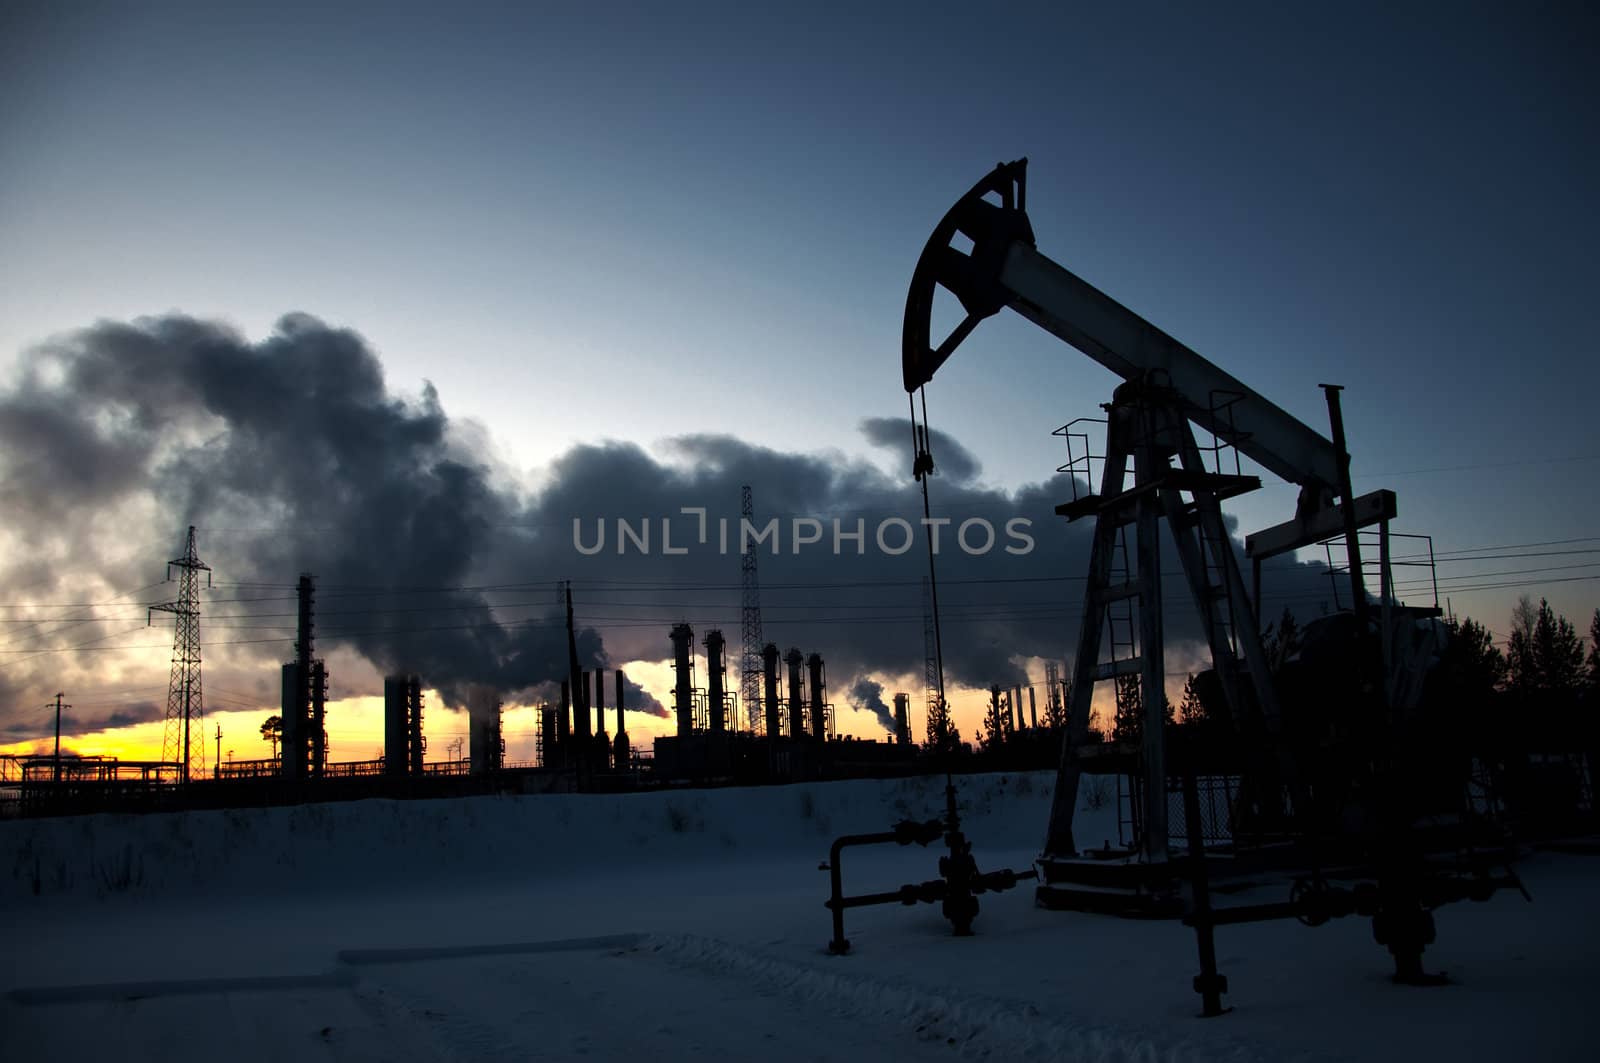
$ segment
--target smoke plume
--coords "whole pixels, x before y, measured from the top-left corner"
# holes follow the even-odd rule
[[[758,546],[765,639],[822,653],[835,676],[922,675],[927,559],[920,538],[902,553],[885,552],[873,538],[880,521],[921,518],[919,485],[862,457],[779,452],[725,435],[684,435],[653,447],[614,441],[577,444],[552,458],[531,490],[526,470],[506,468],[486,450],[480,427],[452,421],[431,384],[408,396],[392,391],[377,357],[359,334],[293,313],[256,343],[226,325],[178,315],[97,324],[34,348],[0,398],[0,502],[7,514],[0,571],[13,601],[47,603],[11,612],[8,651],[3,670],[9,731],[39,727],[28,706],[68,684],[103,688],[110,647],[141,647],[147,659],[170,638],[170,623],[144,631],[146,605],[171,598],[173,585],[158,585],[191,523],[218,583],[202,600],[208,691],[220,665],[261,691],[260,670],[293,654],[295,577],[309,571],[317,578],[317,653],[353,652],[381,673],[416,672],[453,707],[467,706],[472,683],[510,698],[548,691],[568,674],[565,614],[557,583],[572,581],[580,667],[667,659],[672,623],[740,630],[739,488],[753,485],[757,525],[779,521],[781,547]],[[1054,515],[1073,487],[1065,475],[1009,492],[981,485],[978,462],[953,438],[935,434],[934,511],[949,516],[938,560],[946,681],[974,687],[1024,682],[1021,659],[1067,657],[1076,638],[1090,528]],[[862,424],[863,439],[908,464],[910,428],[905,418],[875,418]],[[1316,600],[1326,596],[1319,566],[1269,565],[1272,587]],[[980,517],[1001,536],[991,551],[967,554],[956,541],[959,524]],[[619,549],[618,520],[650,528],[651,550]],[[851,695],[893,729],[877,683],[851,687]],[[1032,552],[1006,553],[1008,520],[1031,521]],[[660,702],[630,682],[627,711],[667,716]],[[1166,622],[1173,642],[1199,639],[1194,617],[1176,612]],[[794,547],[794,521],[815,520],[824,529],[820,544]],[[575,548],[574,522],[588,544],[603,529],[605,547],[592,555]],[[719,549],[721,521],[733,527],[732,550]],[[674,553],[664,550],[662,521],[671,522]],[[697,521],[684,508],[705,509],[705,538]],[[737,686],[738,653],[729,661],[730,685]]]
[[[865,677],[859,677],[849,688],[846,696],[849,703],[856,709],[873,713],[884,728],[892,734],[897,730],[892,713],[882,698],[883,684]]]
[[[668,709],[655,697],[632,680],[624,676],[625,703],[624,708],[628,714],[639,713],[660,718],[668,718],[670,714]],[[608,690],[608,698],[612,692]]]

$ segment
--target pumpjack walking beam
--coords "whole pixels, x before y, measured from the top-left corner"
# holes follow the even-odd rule
[[[1189,419],[1214,434],[1229,436],[1239,450],[1268,470],[1303,489],[1301,508],[1323,508],[1339,479],[1339,459],[1332,443],[1185,345],[1037,251],[1025,209],[1026,159],[998,166],[959,200],[932,234],[914,274],[904,322],[902,360],[904,386],[909,393],[925,384],[981,320],[1008,306],[1127,380],[1136,380],[1153,370],[1163,370]],[[934,288],[944,287],[957,297],[966,312],[963,322],[935,348],[929,344]],[[1236,397],[1224,417],[1210,397],[1225,393]],[[964,254],[949,245],[958,233],[973,241],[971,254]]]

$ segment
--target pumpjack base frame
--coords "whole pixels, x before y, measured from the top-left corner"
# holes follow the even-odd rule
[[[1042,883],[1035,890],[1036,905],[1047,909],[1107,914],[1139,919],[1181,919],[1186,913],[1187,860],[1180,858],[1154,864],[1124,850],[1100,850],[1073,857],[1045,857],[1038,861]],[[1270,884],[1305,866],[1303,853],[1296,846],[1284,845],[1237,851],[1217,850],[1207,855],[1207,872],[1215,892],[1226,893]]]

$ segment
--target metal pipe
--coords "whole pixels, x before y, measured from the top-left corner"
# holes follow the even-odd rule
[[[1343,389],[1341,385],[1321,384],[1325,392],[1337,461],[1338,485],[1347,546],[1347,557],[1355,614],[1364,624],[1367,618],[1367,605],[1362,572],[1362,566],[1350,468],[1351,460],[1347,448],[1339,394]]]
[[[829,953],[840,956],[849,950],[850,943],[844,936],[843,912],[847,906],[842,887],[841,854],[844,847],[893,842],[899,840],[896,832],[882,832],[873,834],[849,835],[837,838],[830,847],[829,860],[831,895],[826,905],[832,912],[833,937],[828,944]]]
[[[1157,865],[1168,859],[1168,821],[1166,799],[1164,629],[1162,609],[1162,585],[1160,535],[1161,502],[1157,493],[1150,492],[1138,499],[1136,543],[1139,594],[1138,601],[1141,713],[1143,721],[1142,741],[1145,800],[1142,846],[1147,862]],[[1135,450],[1135,484],[1152,484],[1170,464],[1159,452],[1152,421],[1156,420],[1148,406],[1140,404],[1137,411],[1143,431]]]
[[[1197,937],[1201,973],[1194,979],[1194,987],[1203,997],[1203,1017],[1212,1017],[1224,1014],[1228,1010],[1221,1005],[1221,994],[1227,991],[1227,979],[1218,973],[1215,949],[1213,913],[1210,906],[1208,881],[1200,817],[1197,783],[1193,774],[1185,774],[1182,783],[1191,881],[1194,905],[1193,919]]]
[[[1391,604],[1393,597],[1389,523],[1387,519],[1379,523],[1380,575],[1380,621],[1381,656],[1386,684],[1393,676],[1391,652],[1392,630],[1392,615]]]

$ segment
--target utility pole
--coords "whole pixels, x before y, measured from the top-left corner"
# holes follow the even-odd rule
[[[188,783],[191,773],[191,755],[195,756],[203,772],[204,764],[203,737],[191,747],[191,722],[203,713],[199,625],[198,574],[204,570],[210,587],[211,568],[198,559],[194,526],[188,526],[185,555],[168,563],[167,575],[170,581],[173,567],[180,570],[178,595],[173,601],[148,607],[147,627],[155,610],[174,613],[176,620],[163,745],[163,761],[180,763],[180,780]]]
[[[71,705],[63,705],[62,700],[63,694],[59,692],[55,697],[54,707],[55,711],[55,739],[53,777],[55,783],[60,783],[61,765],[61,753],[60,746],[62,709],[66,708],[70,709]]]
[[[214,777],[220,777],[220,770],[222,759],[221,747],[222,731],[219,723],[216,728],[216,757],[214,769]]]

